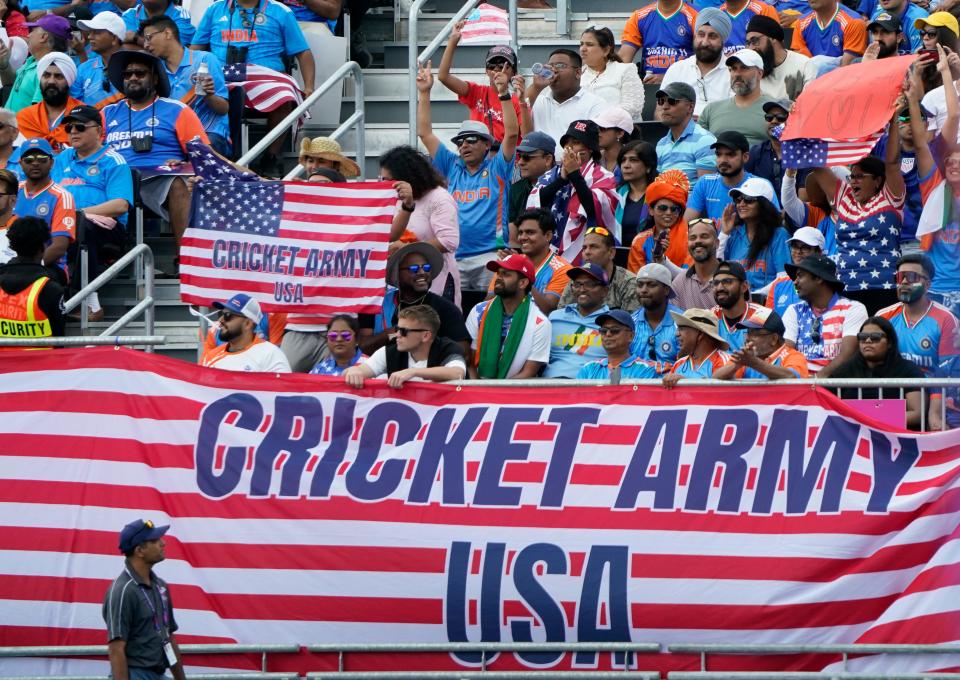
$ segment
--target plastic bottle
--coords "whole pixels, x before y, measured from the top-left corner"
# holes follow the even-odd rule
[[[205,94],[205,89],[201,79],[209,75],[210,71],[207,61],[202,61],[199,66],[196,73],[195,90],[195,95],[202,98]]]
[[[547,66],[541,63],[534,63],[531,68],[532,72],[534,76],[539,76],[547,80],[552,79],[554,75],[554,71]]]

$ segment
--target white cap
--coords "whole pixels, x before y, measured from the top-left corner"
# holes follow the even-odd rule
[[[212,306],[216,309],[221,310],[226,310],[243,316],[251,320],[256,324],[259,324],[262,318],[262,313],[258,302],[246,294],[238,293],[225,302],[215,301]]]
[[[763,60],[759,53],[752,49],[744,48],[729,56],[725,61],[725,65],[730,66],[732,60],[738,61],[745,66],[763,70]]]
[[[776,205],[774,190],[770,182],[764,178],[758,177],[749,177],[741,186],[729,190],[728,194],[734,199],[736,195],[742,195],[754,198],[765,198],[772,204]]]
[[[122,42],[126,35],[127,31],[126,26],[122,18],[118,15],[109,11],[98,12],[91,20],[77,20],[77,26],[82,30],[104,30],[113,34]]]
[[[634,122],[629,113],[619,106],[613,106],[605,109],[592,120],[601,128],[617,128],[629,134],[633,132],[634,128]]]
[[[822,232],[816,228],[807,226],[808,227],[802,227],[796,230],[791,238],[787,242],[788,244],[793,241],[797,241],[812,247],[819,247],[821,251],[825,249],[825,238]]]

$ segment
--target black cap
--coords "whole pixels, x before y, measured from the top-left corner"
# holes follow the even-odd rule
[[[95,123],[102,126],[102,120],[100,111],[94,107],[87,105],[79,105],[70,110],[63,118],[64,122],[74,121],[86,123]]]
[[[726,130],[716,135],[716,142],[710,146],[711,150],[721,146],[735,151],[748,152],[750,148],[748,140],[742,133],[732,130]]]
[[[836,264],[827,256],[820,254],[806,256],[799,264],[786,263],[784,266],[785,271],[791,279],[795,279],[798,270],[803,270],[822,280],[837,291],[842,290],[845,286],[837,277]]]
[[[715,275],[722,272],[727,273],[742,281],[747,281],[747,275],[745,269],[739,262],[731,260],[725,260],[720,262],[714,274]]]
[[[778,21],[772,18],[761,15],[754,15],[747,24],[746,33],[756,32],[778,41],[783,42],[785,38],[785,34],[782,27]]]
[[[599,128],[592,120],[574,120],[560,140],[560,145],[564,146],[567,139],[571,138],[581,142],[593,153],[600,153],[599,138]]]
[[[882,12],[871,20],[867,27],[868,31],[872,30],[875,25],[886,31],[894,33],[901,32],[902,28],[899,20],[894,17],[890,14],[886,12]]]

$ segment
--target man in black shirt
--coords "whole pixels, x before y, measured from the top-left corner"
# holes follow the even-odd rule
[[[360,314],[359,319],[360,328],[359,345],[366,355],[371,355],[378,349],[386,345],[392,335],[396,335],[397,315],[400,310],[421,304],[434,308],[440,319],[438,337],[447,338],[460,344],[464,351],[465,356],[469,356],[470,337],[465,326],[460,309],[450,300],[429,291],[431,283],[443,268],[443,257],[434,246],[424,242],[414,242],[401,248],[388,259],[386,279],[388,285],[381,313],[374,315]]]

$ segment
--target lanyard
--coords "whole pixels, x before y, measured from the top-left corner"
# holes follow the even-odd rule
[[[165,633],[168,628],[168,612],[161,592],[161,616],[158,617],[158,613],[152,595],[148,595],[144,590],[144,586],[137,582],[137,589],[148,606],[152,613],[153,622],[156,630],[164,638],[166,637]],[[135,581],[135,580],[128,570],[128,575]],[[151,592],[153,588],[148,588]]]

